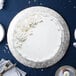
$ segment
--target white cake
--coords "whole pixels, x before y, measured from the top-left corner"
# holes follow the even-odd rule
[[[48,67],[48,61],[51,60],[57,56],[55,55],[59,55],[60,54],[56,54],[61,52],[61,54],[57,60],[56,58],[56,62],[55,60],[52,64],[53,60],[49,65],[52,65],[53,64],[57,62],[57,61],[61,59],[61,58],[64,54],[66,50],[64,52],[64,48],[63,50],[60,49],[65,46],[67,48],[65,49],[67,49],[69,42],[69,32],[65,22],[64,21],[61,17],[60,15],[59,15],[54,11],[48,8],[39,6],[35,6],[37,7],[31,7],[27,9],[24,10],[17,15],[12,21],[9,27],[8,32],[8,44],[10,49],[12,53],[16,58],[19,61],[25,65],[32,67],[36,67],[37,64],[35,63],[40,63],[37,67],[39,67],[37,68],[43,67],[45,63],[42,62],[47,62],[47,65]],[[65,35],[65,33],[66,32],[67,38],[68,39],[64,41]],[[63,21],[63,24],[59,21],[59,20]],[[66,45],[67,46],[63,45],[67,42],[68,42]],[[40,64],[42,63],[43,63],[44,64]],[[62,25],[64,24],[64,26]],[[65,31],[64,33],[64,29]]]

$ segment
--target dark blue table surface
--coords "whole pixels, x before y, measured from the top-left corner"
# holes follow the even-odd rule
[[[28,76],[55,76],[55,73],[57,69],[61,66],[66,65],[70,65],[76,68],[76,48],[72,45],[75,40],[74,39],[74,35],[73,37],[74,33],[74,29],[76,28],[76,0],[5,0],[5,2],[4,9],[0,11],[0,23],[3,24],[3,25],[5,29],[5,35],[6,33],[4,40],[3,40],[1,44],[0,42],[0,59],[2,59],[2,58],[11,60],[13,63],[17,63],[17,66],[23,70],[28,73]],[[9,24],[13,17],[19,12],[24,9],[28,7],[35,6],[39,6],[39,5],[48,7],[53,9],[60,13],[64,18],[66,21],[70,30],[71,37],[70,41],[70,45],[65,56],[56,64],[54,66],[44,69],[35,69],[24,66],[17,61],[12,55],[9,50],[7,44],[7,32]]]

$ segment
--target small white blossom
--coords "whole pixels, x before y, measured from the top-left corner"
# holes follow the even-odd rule
[[[63,76],[70,76],[70,73],[67,71],[65,71]]]

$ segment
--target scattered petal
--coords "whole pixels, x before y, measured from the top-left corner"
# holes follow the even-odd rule
[[[70,0],[67,2],[71,3],[73,1]]]
[[[29,0],[28,3],[29,4],[31,4],[31,1]]]
[[[75,43],[74,41],[73,46],[76,47],[76,42]]]
[[[76,8],[76,6],[72,7],[75,8]]]
[[[40,5],[43,5],[41,2]]]
[[[34,0],[35,3],[37,0]]]
[[[44,71],[42,68],[41,71]]]

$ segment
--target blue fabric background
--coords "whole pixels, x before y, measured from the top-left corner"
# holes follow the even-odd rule
[[[75,40],[74,39],[74,35],[73,37],[74,31],[74,30],[76,27],[76,0],[37,0],[35,3],[34,0],[30,0],[31,1],[30,5],[29,2],[28,4],[29,0],[6,0],[5,1],[4,9],[0,11],[0,23],[3,24],[3,28],[4,27],[6,32],[5,33],[6,35],[3,41],[2,42],[1,44],[0,42],[0,60],[1,58],[10,59],[13,63],[17,63],[17,66],[28,73],[28,75],[26,76],[55,76],[55,73],[57,69],[61,66],[66,65],[70,65],[76,68],[76,48],[72,47],[74,46],[72,45]],[[62,15],[66,21],[70,30],[71,37],[69,49],[68,49],[66,54],[63,58],[63,59],[58,62],[58,63],[51,67],[44,69],[43,70],[42,72],[41,69],[35,69],[29,68],[24,66],[18,62],[16,60],[12,55],[9,50],[6,46],[7,40],[7,32],[9,24],[13,17],[19,12],[24,9],[28,7],[34,6],[38,6],[40,5],[45,6],[53,9],[60,13]]]

